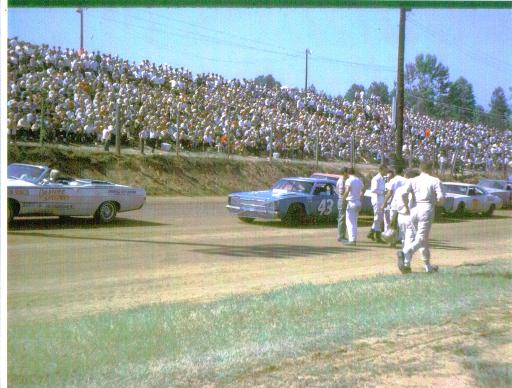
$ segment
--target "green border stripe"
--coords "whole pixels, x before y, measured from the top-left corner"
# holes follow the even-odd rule
[[[477,8],[512,8],[512,1],[471,1],[461,0],[457,1],[421,0],[414,1],[406,0],[322,0],[201,0],[96,0],[8,0],[9,7],[87,7],[91,8],[98,7],[214,7],[275,8],[378,8]]]

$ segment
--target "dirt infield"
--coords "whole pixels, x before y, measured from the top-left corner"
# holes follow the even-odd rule
[[[357,247],[346,247],[336,242],[334,225],[310,225],[299,228],[286,227],[278,222],[258,222],[246,224],[229,215],[225,208],[225,197],[174,198],[150,197],[144,208],[135,212],[121,214],[114,224],[103,226],[94,225],[90,219],[79,218],[63,221],[54,218],[17,220],[8,235],[8,316],[10,324],[31,320],[52,320],[104,311],[114,311],[150,304],[186,301],[203,302],[234,294],[258,293],[296,283],[326,283],[396,271],[394,250],[371,243],[364,237],[371,222],[369,218],[361,219]],[[500,258],[512,258],[512,212],[498,210],[492,218],[445,219],[434,225],[432,236],[433,261],[443,267]],[[415,257],[413,271],[421,271],[421,261]]]

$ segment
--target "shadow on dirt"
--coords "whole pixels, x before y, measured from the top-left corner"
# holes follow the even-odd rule
[[[299,245],[268,244],[266,245],[232,246],[222,245],[216,247],[202,248],[195,249],[196,252],[211,255],[215,255],[228,256],[240,258],[247,257],[255,257],[273,259],[285,259],[289,258],[322,256],[332,254],[338,254],[342,255],[350,252],[363,251],[368,249],[352,246],[343,246],[343,245],[332,247],[318,247]]]
[[[331,254],[343,254],[348,252],[367,251],[368,248],[357,246],[347,246],[340,244],[337,246],[315,247],[303,245],[290,245],[278,244],[252,245],[242,246],[222,244],[218,244],[187,242],[162,241],[129,239],[122,239],[98,237],[74,236],[58,234],[47,234],[43,232],[31,232],[27,233],[19,233],[20,235],[27,236],[46,238],[95,241],[99,241],[115,243],[148,244],[171,246],[188,246],[193,247],[194,252],[212,255],[230,256],[239,258],[244,257],[256,257],[274,259],[283,259],[288,258],[320,256]]]
[[[157,226],[164,225],[166,224],[132,219],[117,218],[109,224],[102,224],[95,222],[93,218],[87,217],[69,217],[64,218],[52,217],[45,217],[43,218],[23,218],[15,219],[9,227],[9,232],[24,230],[43,230],[66,229],[81,229],[104,228],[130,227],[151,226]]]
[[[284,229],[331,229],[337,227],[337,219],[333,220],[311,219],[302,224],[290,225],[285,223],[281,221],[273,221],[255,220],[249,224],[259,227],[286,228]],[[358,227],[362,227],[371,226],[373,222],[373,217],[365,215],[358,218]]]

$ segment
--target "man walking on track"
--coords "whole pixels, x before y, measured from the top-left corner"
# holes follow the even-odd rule
[[[348,168],[344,167],[342,170],[342,175],[338,180],[336,186],[336,192],[338,196],[338,222],[337,235],[338,233],[337,239],[339,242],[343,241],[346,237],[345,213],[346,209],[346,203],[343,199],[344,192],[345,186],[345,180],[347,177]]]
[[[357,222],[358,216],[361,206],[361,198],[363,191],[363,181],[355,175],[354,168],[348,168],[348,177],[345,181],[345,191],[343,197],[344,201],[346,201],[346,221],[347,235],[348,239],[343,242],[349,245],[356,245],[357,231]]]
[[[405,207],[405,214],[410,214],[412,220],[407,228],[413,228],[414,238],[404,241],[403,249],[397,252],[399,270],[404,274],[412,272],[410,266],[413,254],[419,250],[423,259],[426,273],[438,272],[438,266],[431,264],[431,258],[429,246],[429,235],[434,217],[434,213],[436,204],[442,205],[445,199],[440,180],[430,175],[432,171],[432,163],[429,161],[423,161],[420,166],[421,172],[419,176],[409,179],[405,186],[406,190],[402,195],[403,203]],[[411,210],[409,207],[408,194],[411,194],[415,205]]]
[[[383,243],[383,240],[381,238],[381,231],[382,225],[384,218],[384,211],[383,204],[384,206],[385,183],[385,176],[387,172],[387,167],[383,165],[380,165],[378,173],[372,178],[371,183],[370,189],[371,193],[371,202],[372,204],[374,217],[372,227],[367,237],[372,240],[374,240],[377,242]]]

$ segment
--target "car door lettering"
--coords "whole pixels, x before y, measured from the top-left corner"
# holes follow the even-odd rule
[[[66,194],[64,189],[41,189],[39,193],[39,197],[40,201],[44,202],[45,201],[61,201],[68,200],[70,196]]]
[[[318,207],[318,211],[320,215],[324,215],[326,216],[331,214],[333,206],[334,203],[332,199],[323,199],[320,203]]]

